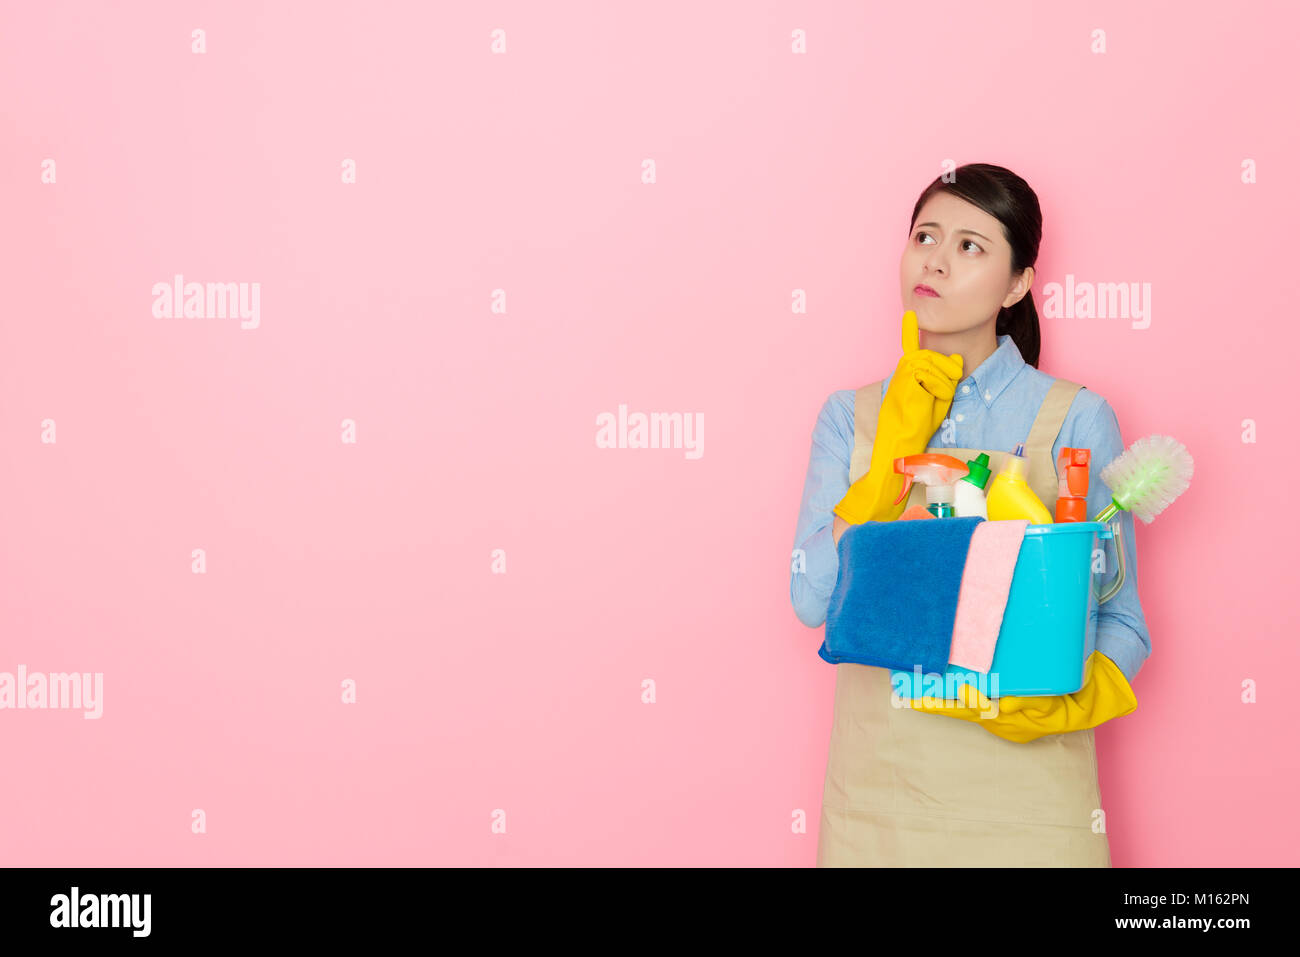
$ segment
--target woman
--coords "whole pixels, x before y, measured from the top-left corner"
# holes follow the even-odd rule
[[[897,418],[899,397],[921,385],[935,394],[933,421],[913,415],[913,434],[933,433],[927,446],[896,453],[945,452],[965,461],[986,450],[996,463],[1023,441],[1033,489],[1051,512],[1057,496],[1056,455],[1063,446],[1091,449],[1088,514],[1095,515],[1111,500],[1099,471],[1125,449],[1116,416],[1104,398],[1074,383],[1038,371],[1040,327],[1030,288],[1042,234],[1038,198],[1022,178],[1001,167],[975,163],[958,168],[951,183],[936,178],[919,197],[899,266],[903,306],[914,313],[922,350],[903,357],[894,376],[855,390],[834,391],[822,407],[815,428],[794,547],[804,556],[791,575],[791,597],[798,618],[809,627],[822,626],[839,568],[838,541],[849,523],[834,512],[866,487],[877,427],[885,428],[882,400],[895,378],[900,385],[888,410]],[[999,725],[952,712],[894,707],[888,669],[838,663],[833,728],[826,773],[817,866],[1111,866],[1091,727],[1121,712],[1098,714],[1086,729],[1016,738]],[[1098,609],[1097,660],[1121,684],[1132,681],[1150,652],[1150,641],[1137,593],[1137,569],[1132,516],[1121,511],[1127,580],[1116,596]],[[903,508],[925,498],[917,482]],[[918,373],[918,355],[929,356]]]

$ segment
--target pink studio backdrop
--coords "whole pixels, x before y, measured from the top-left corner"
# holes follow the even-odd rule
[[[1138,536],[1140,588],[1155,651],[1135,682],[1140,709],[1096,735],[1114,865],[1295,865],[1300,754],[1285,723],[1297,661],[1294,520],[1295,163],[1293,5],[864,3],[552,4],[94,3],[6,4],[0,38],[2,276],[0,671],[103,673],[101,718],[61,709],[1,711],[0,863],[8,865],[813,865],[835,677],[788,601],[790,553],[814,418],[828,394],[889,375],[899,357],[898,261],[915,198],[947,160],[1008,165],[1039,192],[1046,226],[1034,297],[1051,281],[1151,283],[1152,320],[1043,318],[1043,370],[1087,384],[1114,405],[1127,443],[1158,431],[1185,442],[1197,463],[1191,491]],[[596,447],[596,416],[627,409],[704,415],[703,451]],[[260,284],[260,319],[155,317],[153,287],[179,274],[188,282]],[[1258,703],[1241,703],[1245,679],[1258,681]],[[808,313],[791,312],[794,289],[807,290]]]

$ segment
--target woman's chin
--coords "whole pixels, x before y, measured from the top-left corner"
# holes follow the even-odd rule
[[[935,301],[932,297],[914,296],[912,301],[908,308],[915,312],[917,319],[918,329],[925,332],[940,333],[950,331],[946,328],[947,324],[943,316],[937,314],[938,310],[931,304]]]

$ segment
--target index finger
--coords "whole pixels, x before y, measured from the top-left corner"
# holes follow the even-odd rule
[[[912,310],[906,310],[903,316],[902,323],[902,347],[905,355],[915,351],[919,348],[919,334],[916,313]]]

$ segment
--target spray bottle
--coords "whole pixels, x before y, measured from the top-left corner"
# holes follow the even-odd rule
[[[901,495],[893,504],[897,505],[906,499],[914,481],[924,483],[926,487],[927,510],[938,518],[955,517],[953,483],[969,473],[968,466],[953,456],[939,453],[921,453],[897,458],[894,462],[894,472],[904,475],[904,484]]]
[[[1056,523],[1087,521],[1087,497],[1089,482],[1090,449],[1063,447],[1058,454],[1057,469],[1059,480],[1058,497],[1055,506]]]

